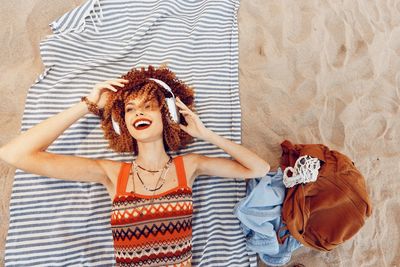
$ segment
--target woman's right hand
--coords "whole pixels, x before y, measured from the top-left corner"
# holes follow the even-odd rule
[[[110,92],[109,90],[116,92],[117,92],[117,90],[113,85],[119,86],[120,87],[124,87],[127,82],[128,84],[129,80],[123,79],[111,79],[113,80],[109,80],[96,84],[93,88],[90,94],[87,96],[88,100],[92,102],[97,104],[98,108],[100,109],[104,107],[107,101]]]

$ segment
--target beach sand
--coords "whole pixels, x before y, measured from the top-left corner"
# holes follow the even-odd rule
[[[373,213],[364,226],[354,237],[330,252],[321,252],[302,247],[295,252],[286,267],[301,263],[306,267],[323,266],[400,266],[400,109],[400,1],[286,1],[242,0],[238,14],[239,28],[239,75],[242,110],[242,144],[270,162],[273,167],[277,166],[281,152],[280,144],[285,138],[295,143],[322,143],[349,156],[364,175],[373,207]],[[48,24],[84,1],[16,1],[3,1],[0,11],[2,25],[0,32],[2,42],[0,81],[2,95],[0,109],[1,146],[19,133],[27,91],[44,68],[40,57],[39,42],[52,32]],[[1,212],[0,265],[4,265],[4,247],[8,224],[9,201],[15,169],[0,161],[0,186],[3,190]]]

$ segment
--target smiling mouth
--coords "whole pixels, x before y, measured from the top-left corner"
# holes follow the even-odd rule
[[[153,122],[147,119],[140,119],[135,122],[134,121],[133,127],[137,130],[143,130],[149,128],[152,123]]]
[[[149,127],[150,127],[151,124],[147,125],[140,125],[137,127],[133,127],[138,130],[143,130]]]

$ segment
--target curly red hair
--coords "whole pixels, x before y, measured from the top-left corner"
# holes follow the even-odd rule
[[[135,68],[131,69],[128,73],[119,77],[130,81],[123,87],[115,86],[118,91],[110,94],[102,111],[101,118],[101,128],[103,129],[105,138],[109,141],[109,147],[117,152],[131,152],[138,153],[138,147],[136,139],[133,138],[126,127],[125,118],[125,101],[132,96],[135,97],[143,94],[145,97],[144,101],[150,100],[158,103],[162,115],[163,129],[163,137],[164,149],[167,151],[175,151],[186,146],[193,141],[193,137],[188,134],[180,128],[178,124],[172,122],[170,118],[170,114],[165,101],[165,95],[170,96],[169,92],[157,83],[147,78],[155,78],[164,81],[172,90],[175,97],[179,97],[184,104],[194,112],[194,90],[183,82],[176,78],[176,75],[164,65],[161,66],[157,69],[150,64],[147,70],[143,67],[139,70]],[[111,116],[120,125],[121,135],[117,135],[112,126]],[[181,124],[187,126],[184,116],[180,116]]]

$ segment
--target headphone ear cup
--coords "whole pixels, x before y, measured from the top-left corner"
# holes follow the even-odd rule
[[[176,104],[175,103],[175,98],[171,97],[172,98],[166,98],[166,102],[173,121],[179,124],[180,123],[180,119]]]
[[[113,118],[111,115],[112,124],[114,131],[119,135],[121,134],[119,125],[118,124]]]

